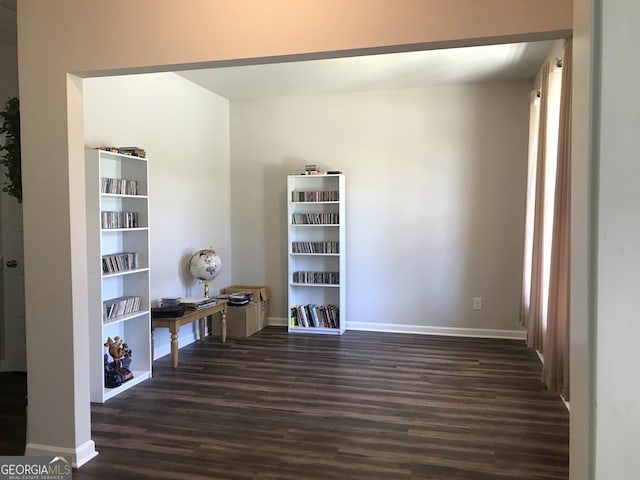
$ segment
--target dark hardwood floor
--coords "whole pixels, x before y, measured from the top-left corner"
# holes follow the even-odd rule
[[[0,372],[0,456],[5,455],[23,455],[24,451],[26,436],[26,374],[19,372]]]
[[[536,355],[518,341],[471,339],[348,331],[341,337],[286,334],[285,330],[271,327],[245,339],[232,339],[223,345],[213,338],[181,348],[179,368],[171,369],[169,356],[154,362],[154,378],[105,403],[92,406],[93,437],[100,455],[73,474],[74,479],[351,479],[531,480],[568,478],[568,414],[559,398],[547,392],[540,380],[540,365]]]

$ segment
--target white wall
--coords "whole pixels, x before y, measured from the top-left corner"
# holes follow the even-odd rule
[[[593,238],[595,231],[592,209],[594,182],[593,146],[594,136],[591,128],[598,118],[593,109],[593,75],[596,67],[593,63],[593,22],[596,18],[592,0],[574,0],[573,84],[572,99],[571,232],[571,288],[570,389],[570,480],[593,480],[594,438],[594,423],[593,411],[595,400],[594,390],[595,376],[593,372],[595,346],[595,338],[593,328],[595,289],[593,282],[595,253]],[[616,476],[603,475],[601,480],[605,480]]]
[[[640,2],[620,1],[601,2],[601,29],[595,61],[597,76],[595,81],[600,87],[596,104],[601,114],[596,129],[596,156],[599,168],[598,191],[596,202],[598,214],[597,259],[596,347],[595,468],[596,478],[613,478],[621,480],[640,479],[640,457],[638,453],[640,434],[640,350],[640,325],[637,300],[640,289],[640,133],[640,57],[636,54],[637,26],[640,21]]]
[[[267,284],[273,292],[270,317],[287,317],[286,174],[303,171],[306,163],[316,163],[321,169],[342,170],[347,179],[347,328],[374,328],[423,332],[438,331],[429,327],[511,330],[521,330],[518,322],[527,155],[529,81],[346,94],[231,101],[232,211],[234,282]],[[484,310],[472,312],[472,297],[484,297]]]
[[[202,296],[202,286],[188,274],[187,260],[195,251],[213,246],[222,258],[223,272],[209,284],[213,293],[230,283],[231,271],[229,144],[229,106],[228,101],[172,73],[162,73],[86,79],[84,85],[85,142],[87,146],[138,146],[145,149],[149,158],[150,182],[150,239],[151,297],[153,305],[166,296]],[[155,333],[155,358],[170,353],[170,337],[167,329],[158,329]],[[179,342],[181,347],[193,341],[196,324],[182,326]]]

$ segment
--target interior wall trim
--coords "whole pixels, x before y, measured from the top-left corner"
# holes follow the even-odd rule
[[[477,328],[439,327],[418,325],[396,324],[382,323],[360,322],[347,322],[346,330],[375,331],[389,333],[406,333],[415,334],[466,337],[526,340],[526,330],[520,330],[485,329]],[[287,326],[287,318],[269,317],[266,323],[267,326]]]
[[[94,441],[90,440],[75,448],[67,448],[50,445],[46,445],[33,443],[27,443],[25,450],[25,456],[52,456],[50,457],[60,456],[69,457],[73,468],[78,468],[99,454],[95,449],[95,445]]]

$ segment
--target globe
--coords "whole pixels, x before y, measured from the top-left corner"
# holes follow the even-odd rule
[[[221,271],[222,264],[221,259],[212,248],[200,250],[191,256],[189,263],[190,274],[204,285],[204,296],[208,298],[208,282],[217,277]]]

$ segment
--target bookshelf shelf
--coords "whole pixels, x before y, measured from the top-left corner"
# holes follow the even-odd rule
[[[290,256],[295,257],[295,256],[308,257],[340,257],[340,253],[290,253]]]
[[[140,310],[140,311],[106,320],[103,320],[103,326],[112,325],[123,322],[140,317],[143,317],[150,314],[149,310]]]
[[[291,227],[338,227],[341,225],[339,224],[290,224]]]
[[[124,270],[119,272],[109,273],[108,274],[104,273],[102,275],[104,279],[117,277],[125,275],[135,274],[149,271],[149,268],[137,268],[139,269]]]
[[[133,378],[130,380],[115,388],[104,389],[103,396],[103,401],[105,401],[116,396],[121,393],[137,385],[143,381],[149,379],[151,376],[150,372],[145,370],[133,370]]]
[[[151,332],[149,295],[150,289],[149,244],[149,233],[148,160],[144,158],[88,148],[85,152],[88,292],[89,303],[90,377],[90,394],[92,403],[102,403],[151,377]],[[132,349],[131,371],[134,377],[115,388],[105,388],[104,355],[108,350],[103,346],[109,336],[112,340],[117,335]],[[121,311],[132,312],[107,318],[117,312],[121,306]],[[106,224],[119,228],[104,228]],[[130,226],[124,229],[119,225]]]
[[[345,330],[345,257],[344,253],[345,239],[345,176],[340,175],[289,175],[287,179],[288,201],[288,307],[290,314],[288,330],[291,333],[304,333],[341,335]],[[334,284],[334,279],[340,279]]]
[[[147,200],[149,196],[145,195],[133,195],[121,194],[105,193],[101,193],[101,197],[106,198],[127,198],[143,200]]]
[[[136,227],[134,228],[101,228],[101,232],[104,233],[109,233],[114,232],[112,233],[125,232],[144,231],[148,231],[148,227]]]
[[[289,326],[289,333],[309,333],[318,334],[337,335],[341,335],[345,331],[339,329],[322,327],[305,327]]]

